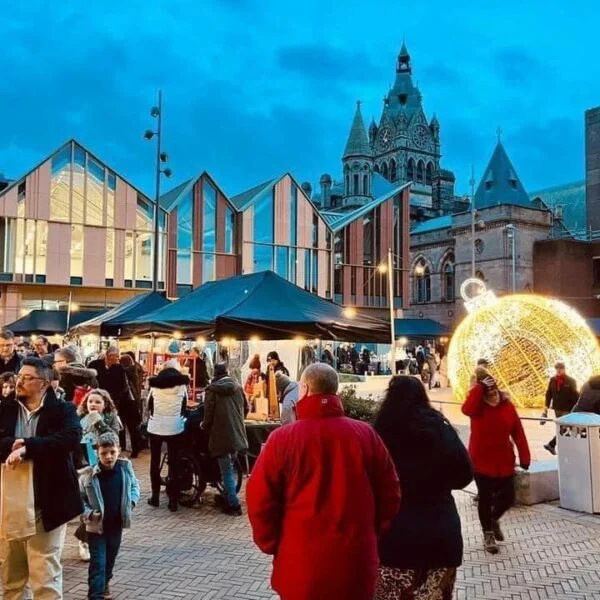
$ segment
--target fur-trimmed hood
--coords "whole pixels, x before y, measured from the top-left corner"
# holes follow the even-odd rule
[[[61,370],[61,375],[72,376],[82,378],[89,378],[91,379],[97,377],[97,371],[93,369],[88,368],[83,365],[79,363],[70,363]]]
[[[190,381],[189,377],[181,373],[176,368],[167,368],[163,370],[156,376],[149,378],[149,384],[151,388],[164,389],[172,388],[179,385],[188,385]]]

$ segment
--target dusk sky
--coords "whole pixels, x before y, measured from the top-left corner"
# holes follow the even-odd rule
[[[144,141],[141,134],[153,124],[149,112],[159,86],[165,94],[164,143],[174,174],[170,187],[203,170],[209,171],[228,195],[287,171],[316,185],[323,172],[339,177],[341,158],[357,100],[362,100],[365,120],[380,116],[383,97],[395,76],[395,60],[404,37],[412,57],[414,82],[419,84],[428,118],[437,113],[441,126],[443,166],[457,173],[456,193],[467,193],[471,163],[479,178],[495,145],[497,126],[502,126],[504,144],[527,190],[584,179],[583,112],[600,104],[599,13],[597,0],[564,0],[428,2],[307,0],[303,2],[268,0],[128,0],[121,2],[6,0],[2,7],[2,50],[0,54],[2,134],[0,169],[10,178],[18,177],[72,136],[148,194],[153,194],[153,144]]]

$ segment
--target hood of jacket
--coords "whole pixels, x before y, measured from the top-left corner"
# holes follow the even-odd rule
[[[228,395],[232,394],[239,385],[232,377],[227,376],[212,382],[207,388],[213,391],[219,395]]]
[[[156,376],[149,378],[149,383],[150,387],[160,389],[166,389],[175,387],[181,385],[188,385],[190,380],[188,376],[179,372],[176,368],[168,368],[163,370]]]
[[[97,372],[95,369],[87,368],[83,365],[79,363],[70,363],[64,367],[61,371],[61,376],[64,375],[76,377],[81,378],[87,378],[91,379],[97,376]]]

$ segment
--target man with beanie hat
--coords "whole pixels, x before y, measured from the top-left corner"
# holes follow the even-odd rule
[[[551,378],[546,393],[545,408],[542,414],[542,418],[547,418],[549,409],[552,408],[557,419],[571,412],[578,399],[578,395],[577,384],[575,380],[567,375],[564,361],[558,361],[555,365],[556,375]],[[543,447],[554,456],[556,453],[556,437],[552,437],[554,438]],[[545,425],[545,420],[540,423]]]
[[[462,407],[462,412],[471,419],[471,428],[469,449],[479,496],[478,513],[484,536],[484,549],[493,554],[499,551],[497,541],[504,541],[504,536],[498,521],[514,503],[515,496],[514,487],[515,456],[513,444],[517,446],[520,466],[524,469],[528,469],[531,461],[529,448],[522,425],[516,410],[506,394],[498,389],[496,381],[486,369],[479,365],[475,372],[476,383],[472,386]]]

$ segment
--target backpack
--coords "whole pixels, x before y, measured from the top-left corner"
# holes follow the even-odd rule
[[[77,408],[82,403],[92,389],[92,387],[88,385],[76,385],[74,388],[72,402]]]

